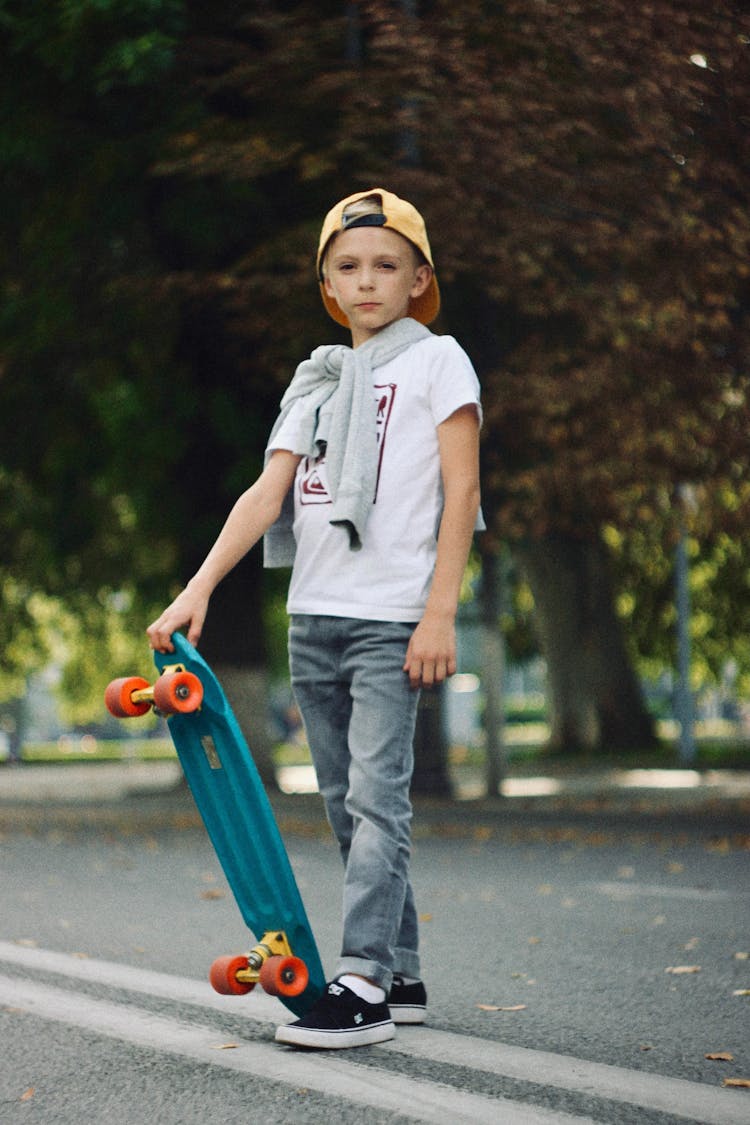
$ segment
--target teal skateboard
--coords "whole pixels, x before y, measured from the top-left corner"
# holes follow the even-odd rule
[[[180,633],[173,634],[174,654],[153,653],[159,677],[153,685],[141,677],[119,678],[108,685],[104,698],[109,712],[119,717],[145,714],[151,707],[167,717],[169,730],[193,797],[245,922],[257,941],[250,953],[220,957],[212,964],[209,977],[216,992],[237,996],[251,991],[257,983],[281,1000],[297,1017],[305,1014],[324,991],[325,979],[316,945],[289,859],[253,758],[219,682],[204,659]]]

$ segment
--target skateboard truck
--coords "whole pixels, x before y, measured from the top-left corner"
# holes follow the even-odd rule
[[[309,979],[309,973],[304,961],[293,955],[286,934],[282,931],[268,931],[247,955],[230,955],[218,958],[211,966],[209,977],[212,987],[222,995],[242,995],[248,993],[259,983],[267,993],[281,997],[299,996],[306,989]]]
[[[105,704],[112,715],[122,718],[142,715],[152,708],[157,714],[166,715],[192,712],[200,708],[203,698],[203,687],[199,678],[186,670],[184,664],[167,665],[153,685],[141,677],[123,677],[110,682],[105,691]]]

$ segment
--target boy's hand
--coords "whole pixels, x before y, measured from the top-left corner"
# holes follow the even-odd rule
[[[178,596],[146,630],[151,648],[161,652],[173,652],[174,647],[171,641],[171,634],[187,625],[187,640],[196,646],[200,637],[207,612],[209,599],[208,595],[188,585]]]
[[[410,684],[413,689],[428,688],[441,683],[456,672],[456,647],[454,617],[447,618],[431,617],[425,615],[413,633],[409,643],[403,669],[409,676]]]

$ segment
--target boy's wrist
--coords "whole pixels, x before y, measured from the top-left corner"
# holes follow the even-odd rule
[[[429,618],[427,619],[439,620],[445,624],[453,624],[457,613],[457,606],[452,603],[443,604],[428,601],[422,619]]]
[[[206,575],[201,575],[199,572],[190,579],[185,588],[187,592],[203,597],[209,598],[215,587],[215,583]]]

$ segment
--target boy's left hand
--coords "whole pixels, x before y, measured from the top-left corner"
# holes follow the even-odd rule
[[[456,671],[456,644],[454,618],[446,619],[425,616],[417,626],[410,640],[403,669],[408,675],[412,689],[428,688],[441,683]]]

